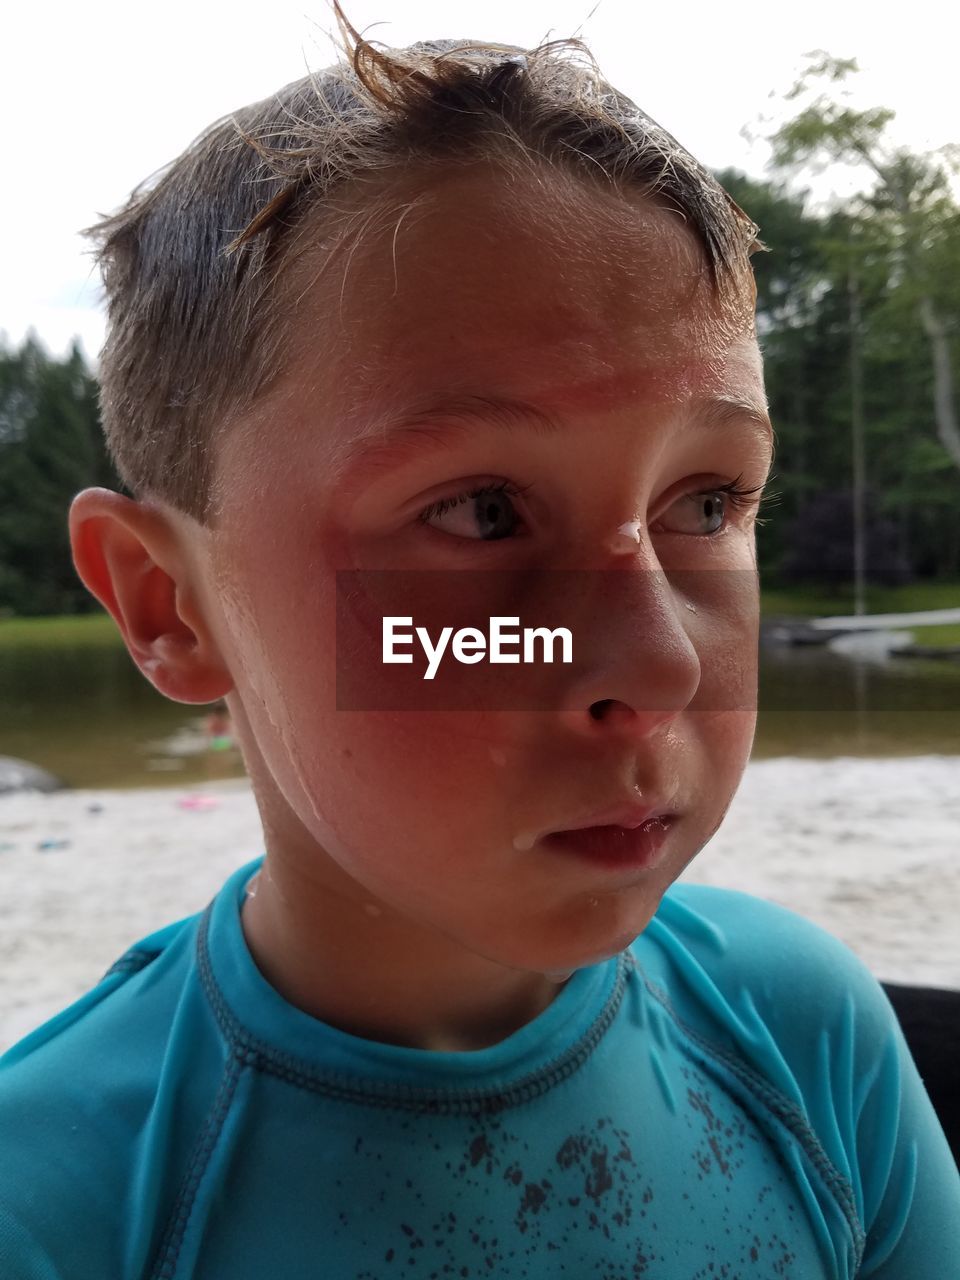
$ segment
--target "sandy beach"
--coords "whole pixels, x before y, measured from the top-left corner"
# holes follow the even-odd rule
[[[683,879],[738,888],[780,903],[821,924],[848,944],[880,979],[960,989],[960,756],[926,756],[900,759],[841,758],[823,761],[784,758],[751,762],[721,828],[686,871]],[[242,780],[190,788],[7,794],[0,802],[0,1052],[90,988],[131,944],[162,925],[202,910],[234,869],[262,854],[262,830],[249,782]]]

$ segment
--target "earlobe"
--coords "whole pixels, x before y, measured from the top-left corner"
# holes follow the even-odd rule
[[[85,586],[111,614],[134,662],[158,691],[173,700],[192,704],[212,702],[234,689],[233,682],[201,610],[197,607],[189,560],[178,546],[176,533],[159,511],[110,490],[92,487],[77,494],[71,503],[68,519],[74,565]]]

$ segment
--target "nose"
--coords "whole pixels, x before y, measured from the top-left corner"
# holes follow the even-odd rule
[[[595,736],[614,733],[633,738],[646,738],[678,716],[691,703],[701,683],[702,670],[699,656],[683,623],[691,616],[685,601],[679,599],[666,574],[659,567],[652,553],[645,555],[635,542],[633,557],[618,557],[618,567],[588,570],[590,607],[583,609],[577,640],[577,672],[561,692],[560,720],[577,733]]]

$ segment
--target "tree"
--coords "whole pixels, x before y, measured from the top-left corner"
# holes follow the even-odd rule
[[[858,71],[856,59],[838,59],[818,50],[805,73],[786,96],[787,100],[810,99],[795,117],[780,127],[772,137],[774,169],[789,169],[800,163],[823,160],[866,165],[876,180],[875,189],[861,198],[863,217],[878,225],[886,225],[890,234],[889,267],[892,287],[901,292],[929,341],[934,377],[933,414],[940,443],[960,470],[960,429],[957,418],[954,371],[955,357],[950,348],[957,303],[956,288],[947,294],[947,281],[960,279],[960,213],[950,191],[949,177],[960,171],[960,151],[955,144],[920,156],[889,144],[884,132],[896,113],[883,107],[857,111],[822,91],[813,97],[819,83],[839,84]]]
[[[831,590],[850,582],[853,568],[854,542],[852,536],[853,515],[848,492],[827,490],[813,498],[802,516],[793,521],[788,531],[788,548],[781,566],[781,579],[787,583],[815,582]],[[865,567],[869,580],[881,586],[899,586],[910,580],[910,570],[897,544],[896,529],[891,521],[877,513],[874,497],[869,491],[865,496],[863,517],[868,530],[869,560]]]
[[[758,319],[778,446],[779,474],[794,518],[777,530],[779,568],[787,569],[798,521],[817,492],[851,493],[857,609],[862,608],[864,579],[879,563],[868,542],[889,519],[897,533],[897,559],[924,574],[960,575],[960,539],[956,519],[956,425],[952,374],[958,354],[954,318],[960,310],[960,214],[947,183],[955,148],[918,157],[889,145],[885,131],[894,114],[885,108],[853,111],[841,84],[857,65],[819,53],[787,97],[804,100],[800,112],[771,135],[773,181],[767,184],[718,174],[734,196],[760,224],[761,236],[774,252],[754,258],[758,281]],[[811,171],[841,161],[869,164],[874,188],[825,210],[810,211],[808,193],[797,186]],[[868,489],[874,496],[875,515],[869,523],[865,508]]]
[[[96,607],[77,576],[72,562],[67,519],[70,500],[79,489],[92,485],[121,488],[105,448],[99,422],[97,387],[76,341],[64,361],[52,360],[31,334],[17,352],[0,347],[0,609],[24,615],[89,611]]]
[[[822,403],[816,372],[822,355],[816,327],[828,275],[822,243],[822,221],[806,212],[804,194],[792,195],[781,186],[749,177],[730,168],[716,172],[716,178],[758,225],[765,249],[751,259],[757,284],[757,330],[764,356],[766,388],[777,433],[778,476],[785,480],[783,495],[788,509],[797,515],[819,483],[816,438],[822,419]]]

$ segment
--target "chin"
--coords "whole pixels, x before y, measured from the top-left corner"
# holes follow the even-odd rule
[[[512,956],[508,959],[502,957],[500,962],[509,968],[551,977],[570,974],[574,971],[605,963],[629,947],[646,927],[654,912],[650,911],[646,918],[633,928],[623,929],[605,938],[594,937],[582,940],[579,946],[572,945],[569,941],[554,946],[532,949],[522,956]],[[489,953],[489,959],[496,959],[496,953]]]

